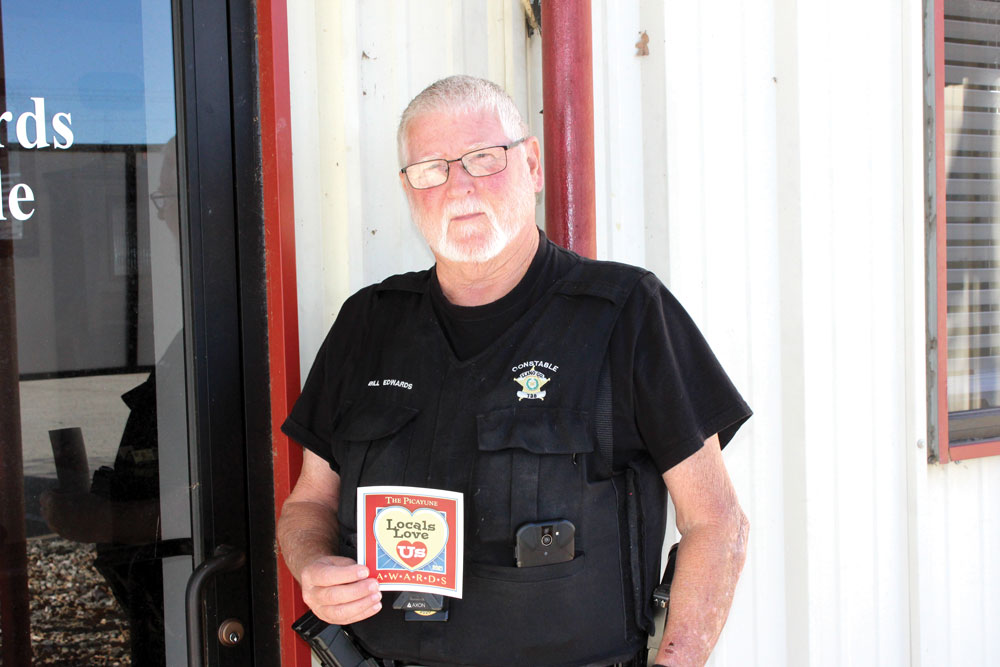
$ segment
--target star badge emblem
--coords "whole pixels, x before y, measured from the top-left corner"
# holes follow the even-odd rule
[[[545,377],[542,373],[536,370],[534,365],[530,369],[514,379],[522,388],[517,394],[519,401],[525,399],[533,399],[544,400],[546,393],[541,388],[551,380]]]

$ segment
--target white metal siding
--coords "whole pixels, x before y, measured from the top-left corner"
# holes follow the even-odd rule
[[[1000,458],[992,458],[932,467],[928,474],[927,525],[947,528],[929,539],[930,575],[926,584],[926,601],[929,624],[925,629],[925,665],[1000,665],[1000,642],[996,630],[1000,616],[1000,569]]]
[[[837,3],[782,0],[665,3],[661,0],[594,1],[594,84],[599,256],[646,265],[658,273],[687,307],[756,413],[724,453],[751,525],[750,556],[712,665],[1000,665],[1000,595],[1000,461],[996,458],[940,466],[926,464],[925,296],[922,127],[922,5],[914,0],[847,0]],[[408,219],[395,173],[395,122],[408,99],[433,79],[456,72],[486,76],[507,86],[540,134],[539,38],[528,40],[516,0],[396,2],[301,0],[289,5],[301,342],[304,370],[345,296],[387,274],[426,266],[432,260]],[[649,35],[649,56],[635,55],[641,31]]]
[[[540,81],[534,81],[527,63],[533,56],[527,43],[522,8],[517,0],[466,2],[458,0],[422,0],[416,3],[387,0],[299,0],[289,5],[290,64],[295,184],[296,249],[299,274],[299,317],[303,376],[343,300],[357,289],[394,273],[426,268],[433,258],[409,219],[404,196],[398,181],[395,138],[399,116],[409,99],[434,80],[457,72],[490,78],[506,87],[541,134],[539,108],[529,105],[529,90],[540,91]]]

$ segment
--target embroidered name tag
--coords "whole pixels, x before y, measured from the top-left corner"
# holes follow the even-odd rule
[[[377,379],[369,380],[367,386],[370,387],[378,387],[382,386],[389,387],[395,387],[409,390],[413,390],[413,383],[391,378],[385,378],[383,379]]]

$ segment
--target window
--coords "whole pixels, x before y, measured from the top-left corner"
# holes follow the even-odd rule
[[[0,658],[3,665],[56,664],[178,665],[183,655],[184,588],[191,571],[190,471],[184,351],[180,240],[171,0],[69,3],[46,0],[3,0],[0,15],[0,314],[0,456],[8,470],[0,472]]]
[[[938,458],[947,461],[1000,453],[1000,3],[996,0],[935,0],[934,26],[936,147],[937,235],[937,409]]]

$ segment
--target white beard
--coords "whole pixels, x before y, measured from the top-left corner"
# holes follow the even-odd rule
[[[449,261],[481,263],[494,259],[507,246],[513,235],[507,220],[501,221],[492,206],[473,197],[449,203],[437,224],[438,238],[433,242],[428,238],[428,242],[436,254]],[[489,228],[485,238],[481,236],[485,230],[481,224],[469,229],[470,234],[461,234],[457,230],[449,234],[451,218],[468,214],[481,211],[489,223]]]
[[[526,179],[527,189],[500,214],[488,203],[473,195],[447,204],[439,219],[432,219],[410,201],[411,216],[435,255],[452,262],[484,263],[496,258],[514,238],[528,218],[533,219],[535,202],[530,180]],[[486,238],[474,238],[471,234],[462,239],[458,232],[448,235],[452,218],[477,212],[483,213],[490,224]],[[480,223],[469,230],[477,237],[483,233],[484,227]]]

